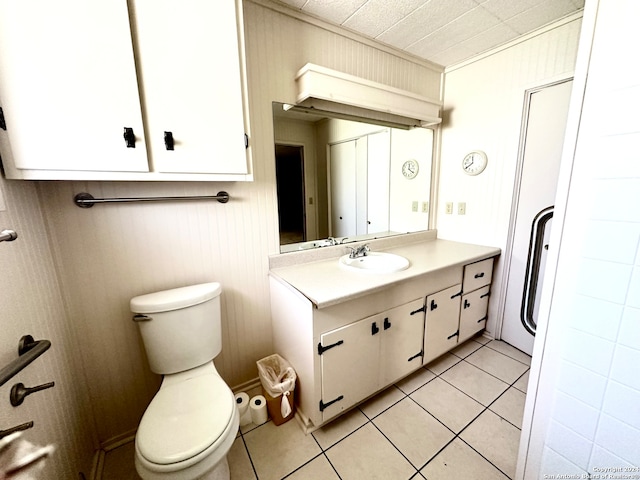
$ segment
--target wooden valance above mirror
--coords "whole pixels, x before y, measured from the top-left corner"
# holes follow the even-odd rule
[[[298,91],[297,100],[298,106],[306,107],[321,111],[348,116],[375,118],[380,121],[406,127],[431,127],[441,123],[440,112],[443,103],[403,90],[309,63],[298,71],[295,78]]]

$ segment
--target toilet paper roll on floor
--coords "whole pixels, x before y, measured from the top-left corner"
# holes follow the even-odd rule
[[[244,426],[252,423],[251,413],[249,408],[250,404],[250,399],[247,393],[241,392],[235,395],[236,405],[239,411],[240,421],[240,426]]]
[[[268,418],[267,403],[265,397],[261,395],[258,395],[250,399],[250,411],[252,422],[256,425],[261,425],[267,422]]]

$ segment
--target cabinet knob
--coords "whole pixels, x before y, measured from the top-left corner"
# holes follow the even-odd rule
[[[133,128],[128,127],[124,127],[124,132],[123,136],[125,140],[126,147],[129,148],[135,148],[135,142],[136,142],[134,133]]]
[[[164,141],[166,149],[167,150],[173,151],[174,149],[175,142],[174,141],[173,135],[171,131],[165,131],[164,134]]]

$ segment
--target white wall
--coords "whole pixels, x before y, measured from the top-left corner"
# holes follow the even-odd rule
[[[257,377],[255,361],[273,352],[267,276],[269,255],[279,251],[272,113],[272,101],[295,103],[295,74],[307,61],[433,98],[439,98],[441,69],[393,52],[319,24],[307,23],[248,0],[244,6],[251,118],[254,183],[216,183],[40,182],[42,216],[52,243],[54,259],[68,311],[70,326],[82,340],[78,345],[86,377],[99,440],[105,445],[133,431],[159,384],[159,378],[149,371],[140,339],[127,304],[133,296],[162,289],[213,280],[222,282],[223,351],[214,363],[229,386],[236,387]],[[232,200],[225,205],[214,202],[101,205],[88,209],[77,208],[72,201],[75,194],[84,190],[98,197],[121,197],[171,195],[212,195],[221,189],[229,192]],[[14,182],[17,192],[31,187],[29,183]]]
[[[633,0],[586,1],[584,30],[569,121],[570,126],[563,156],[561,177],[563,185],[556,202],[561,208],[562,230],[554,231],[559,250],[557,266],[547,271],[555,274],[554,283],[545,286],[543,305],[545,309],[541,326],[547,342],[536,344],[524,422],[518,478],[538,479],[548,475],[594,475],[589,478],[637,478],[640,473],[640,374],[640,233],[640,173],[638,147],[640,143],[640,72],[637,62],[630,61],[628,47],[640,44],[640,34],[636,24],[640,14],[640,4]],[[631,469],[604,472],[606,468]]]
[[[573,75],[581,20],[574,17],[569,21],[561,22],[522,41],[466,64],[447,70],[445,76],[444,111],[441,140],[441,155],[437,215],[438,238],[495,246],[505,251],[507,241],[518,154],[518,147],[525,90]],[[488,166],[481,175],[472,177],[463,173],[461,165],[464,154],[474,150],[484,150],[488,156]],[[501,294],[494,294],[491,299],[487,329],[491,334],[495,334]],[[495,269],[492,291],[498,293],[504,289],[502,269],[505,261],[501,257]],[[466,202],[466,212],[464,216],[457,215],[457,202]],[[454,214],[444,214],[445,202],[454,202]]]
[[[51,252],[36,184],[27,182],[11,182],[0,179],[0,214],[0,230],[11,229],[18,233],[18,238],[11,242],[0,243],[0,303],[1,307],[0,364],[2,368],[18,358],[18,342],[23,335],[30,335],[36,340],[51,340],[51,347],[41,356],[0,387],[0,431],[31,421],[35,426],[23,433],[23,438],[37,445],[55,444],[56,450],[46,465],[49,478],[77,478],[80,471],[90,475],[94,450],[97,446],[92,414],[86,389],[87,384],[78,359],[78,345],[83,339],[76,334],[65,310]],[[14,384],[23,383],[27,388],[52,381],[55,387],[27,396],[22,405],[13,408],[8,398]]]

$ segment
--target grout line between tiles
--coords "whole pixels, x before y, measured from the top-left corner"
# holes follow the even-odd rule
[[[385,408],[374,416],[370,417],[362,410],[361,406],[356,407],[368,421],[326,448],[322,447],[314,435],[310,434],[318,446],[321,452],[287,474],[282,478],[287,478],[321,456],[325,457],[338,478],[342,478],[337,470],[328,457],[327,452],[364,427],[369,423],[389,442],[416,471],[410,479],[424,478],[420,472],[457,438],[479,455],[486,461],[508,478],[511,478],[497,466],[459,436],[484,413],[488,410],[519,430],[522,429],[489,408],[512,387],[525,394],[514,386],[529,370],[524,372],[510,384],[464,359],[484,347],[491,348],[486,344],[480,344],[478,348],[464,357],[452,353],[460,360],[444,370],[439,374],[428,369],[428,364],[422,367],[435,375],[434,377],[407,394],[395,384],[391,385],[396,388],[402,393],[402,397]],[[411,394],[429,383],[460,363],[461,360],[483,372],[488,374],[504,383],[508,387],[486,406],[462,390],[441,378],[446,383],[478,403],[483,407],[482,411],[470,421],[457,433],[451,429],[412,398]],[[419,406],[427,413],[451,432],[454,436],[421,466],[414,465],[394,443],[378,427],[373,420],[406,398],[408,398]],[[257,425],[255,428],[240,434],[256,478],[259,478],[243,435],[261,427]],[[491,349],[517,361],[519,361],[497,350]]]

